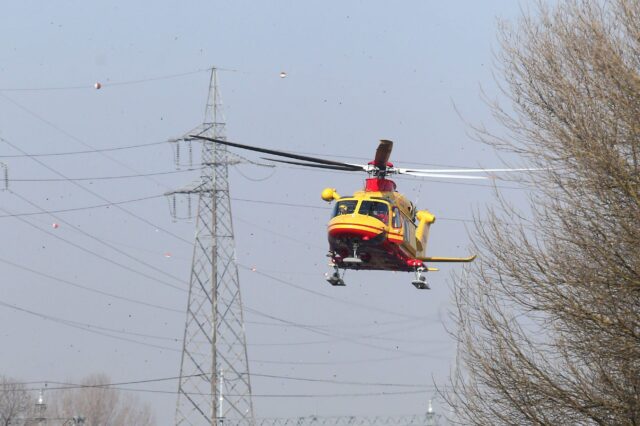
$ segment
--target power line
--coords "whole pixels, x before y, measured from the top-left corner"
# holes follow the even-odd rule
[[[116,335],[110,333],[124,334],[138,337],[177,342],[179,338],[164,336],[151,335],[146,333],[134,332],[122,329],[115,329],[90,323],[68,320],[39,312],[5,302],[0,301],[0,305],[15,310],[71,327],[107,337],[149,347],[158,348],[173,351],[180,351],[175,348],[142,342]],[[246,311],[295,326],[324,336],[335,337],[337,341],[344,341],[361,345],[381,350],[398,352],[398,350],[391,349],[361,342],[357,342],[357,340],[376,338],[376,335],[339,335],[300,324],[293,321],[287,320],[246,307]],[[45,275],[28,268],[24,268],[12,262],[8,262],[1,258],[0,260],[13,266],[17,266],[40,275]],[[408,352],[401,350],[400,352],[414,356],[428,356],[425,354]],[[384,332],[378,332],[379,335],[383,334],[396,332],[398,330],[388,330]],[[112,297],[122,298],[111,294],[106,294]],[[319,342],[308,342],[305,344],[316,344]],[[68,282],[51,277],[58,281]],[[133,303],[140,303],[136,301]],[[294,343],[291,345],[298,345]]]
[[[418,321],[412,319],[414,325],[410,327],[404,327],[388,330],[380,330],[379,328],[372,334],[336,334],[315,326],[304,324],[289,320],[284,319],[265,313],[253,308],[246,307],[247,311],[263,317],[274,319],[287,325],[288,326],[298,328],[337,338],[331,341],[321,341],[290,343],[271,343],[259,344],[262,346],[270,345],[279,346],[309,344],[330,343],[334,341],[357,340],[367,339],[389,341],[394,342],[417,343],[434,343],[434,341],[429,342],[394,338],[384,337],[380,337],[388,334],[392,334],[417,328],[423,327],[422,318]]]
[[[159,340],[175,342],[181,341],[178,337],[152,335],[151,334],[131,331],[123,329],[115,329],[91,323],[68,320],[42,313],[33,311],[19,306],[0,301],[0,305],[56,322],[61,324],[70,326],[92,332],[114,333]],[[398,339],[379,337],[384,334],[394,333],[399,330],[388,330],[383,332],[377,332],[376,335],[337,335],[324,331],[319,334],[335,337],[335,339],[330,341],[294,342],[274,344],[280,346],[287,346],[310,345],[331,343],[335,341],[350,341],[366,339],[373,339],[394,341]],[[291,321],[278,318],[278,320],[289,323],[289,325],[299,327],[308,331],[319,332],[311,327],[305,326]],[[248,312],[259,313],[262,315],[267,315],[253,309],[247,308]],[[0,261],[16,267],[16,264],[0,259]],[[111,294],[105,294],[111,297],[122,298]],[[264,346],[260,344],[251,344],[251,346]],[[21,268],[33,272],[33,270],[26,268]],[[163,308],[173,311],[179,311],[168,308]],[[117,336],[110,335],[109,337],[117,338]],[[140,303],[138,300],[133,303]],[[158,307],[157,305],[149,305],[151,306]],[[418,342],[412,341],[412,343],[420,343]],[[72,283],[71,285],[78,286]],[[44,275],[37,272],[40,275]]]
[[[197,70],[180,73],[154,77],[150,77],[141,79],[125,81],[115,82],[110,82],[102,83],[103,87],[117,86],[130,85],[150,82],[171,79],[191,75],[205,72],[209,72],[212,68],[207,68],[203,69],[197,69]],[[227,71],[236,71],[234,70],[228,69]]]
[[[414,319],[410,320],[415,324],[410,327],[404,327],[387,330],[380,330],[381,324],[374,333],[366,334],[350,334],[330,332],[330,328],[326,327],[321,327],[305,324],[290,320],[288,320],[271,315],[250,307],[246,307],[247,312],[263,317],[273,319],[282,323],[287,326],[302,329],[326,336],[335,337],[331,340],[319,341],[294,342],[276,343],[278,342],[266,343],[253,343],[252,346],[288,346],[307,345],[324,344],[338,341],[369,340],[367,339],[394,342],[425,344],[449,343],[449,341],[421,341],[413,339],[402,339],[390,337],[382,337],[385,335],[397,333],[423,327],[423,323]]]
[[[442,343],[442,341],[430,341],[410,339],[388,338],[378,336],[381,334],[388,334],[399,331],[398,330],[385,331],[387,332],[360,336],[354,336],[342,335],[330,340],[305,341],[283,342],[247,343],[251,346],[298,346],[321,345],[325,345],[330,343],[367,339],[416,344],[427,344],[432,345]],[[400,330],[401,331],[406,331],[411,329],[420,327],[421,325],[418,326]]]
[[[183,310],[155,304],[144,301],[123,296],[93,288],[65,279],[54,276],[0,257],[0,262],[5,264],[60,283],[86,291],[120,300],[125,301],[144,306],[181,314],[184,314]],[[403,320],[383,322],[376,322],[368,324],[306,324],[298,323],[294,327],[307,328],[314,328],[319,329],[339,326],[341,329],[351,327],[382,327],[390,325],[416,321],[412,318]],[[294,326],[293,324],[269,323],[257,321],[245,321],[250,324],[267,326],[288,327]]]
[[[252,203],[264,204],[269,205],[275,205],[288,207],[305,208],[323,210],[328,211],[332,209],[329,207],[325,207],[316,205],[312,205],[295,203],[284,202],[280,202],[269,200],[259,200],[243,198],[232,198],[233,201],[247,202]]]
[[[0,155],[0,158],[14,158],[37,157],[62,156],[75,155],[92,154],[96,153],[116,151],[149,147],[152,146],[163,145],[171,141],[167,140],[169,141],[156,142],[134,145],[96,149],[79,151],[75,151],[52,153],[23,154],[13,155]]]
[[[58,182],[81,181],[117,180],[122,179],[127,179],[144,177],[177,174],[201,170],[191,168],[189,169],[177,170],[151,173],[127,175],[105,176],[84,177],[72,178],[74,177],[64,178],[47,178],[21,179],[11,178],[10,182]]]
[[[406,319],[391,321],[373,321],[370,323],[350,323],[346,324],[342,323],[326,324],[299,324],[302,326],[317,328],[331,328],[338,327],[341,329],[347,328],[378,327],[389,325],[394,325],[404,323],[413,322],[416,320],[412,318],[410,319]],[[281,327],[285,327],[289,325],[273,322],[255,321],[246,321],[249,323],[256,325],[270,326]],[[434,320],[431,318],[426,318],[425,316],[424,320]]]
[[[393,357],[387,357],[363,359],[351,360],[323,361],[305,361],[297,360],[293,361],[275,360],[270,360],[252,359],[252,363],[275,365],[285,365],[289,366],[294,365],[308,366],[312,365],[317,366],[352,365],[367,363],[375,363],[393,361],[410,358],[414,357],[410,355],[400,355]]]
[[[80,144],[93,150],[96,150],[96,148],[58,126],[21,104],[6,95],[0,91],[0,96],[11,103],[15,106],[32,116],[71,139]],[[138,172],[128,165],[119,160],[116,159],[103,152],[99,152],[100,155],[129,170],[138,173]],[[151,181],[161,186],[163,185],[151,177],[146,177]],[[8,143],[24,155],[27,155],[27,153],[17,148],[5,140]],[[46,167],[45,165],[34,158],[31,159]],[[169,232],[163,229],[163,232]],[[0,140],[4,140],[1,137]],[[126,212],[126,209],[122,210]],[[85,187],[84,189],[88,191]]]
[[[131,255],[101,238],[98,237],[69,222],[54,215],[53,217],[57,220],[69,226],[77,232],[118,253],[126,257],[163,275],[182,283],[183,279],[168,273],[159,268]],[[42,211],[46,210],[35,203],[17,193],[10,191],[12,195],[16,196],[30,205]]]
[[[118,209],[146,224],[167,234],[191,246],[191,242],[167,230],[162,227],[151,222],[147,219],[136,214],[125,208],[120,205],[116,204],[99,194],[74,181],[69,180],[69,182],[75,185],[84,191],[91,194],[105,202],[111,204]],[[31,159],[64,179],[68,180],[69,178],[60,172],[44,163],[36,158],[31,158]],[[4,138],[0,137],[0,140],[2,140],[23,154],[27,154],[26,152],[11,142]],[[3,96],[1,92],[0,96]]]
[[[145,342],[141,342],[138,340],[110,334],[108,332],[93,328],[90,324],[80,324],[48,315],[37,312],[15,305],[0,301],[0,305],[21,312],[70,327],[118,340],[136,344],[143,346],[166,350],[174,352],[181,352],[179,349]]]
[[[98,331],[112,333],[124,334],[139,337],[165,341],[178,342],[180,339],[164,336],[160,336],[143,333],[132,332],[122,329],[115,329],[89,323],[85,323],[72,320],[69,320],[37,312],[2,301],[0,301],[0,305],[19,311],[27,313],[51,321],[70,326],[85,329],[88,331]]]
[[[4,98],[19,108],[45,123],[68,137],[84,146],[94,149],[96,149],[75,136],[42,117],[0,92],[0,97]],[[116,205],[118,209],[150,226],[160,230],[165,233],[191,246],[191,242],[159,226],[154,224],[148,220],[120,206]],[[74,181],[69,181],[74,185],[106,202],[111,202],[111,201]],[[63,178],[67,178],[66,176],[42,162],[36,158],[30,158],[34,161]],[[134,172],[139,173],[124,163],[111,157],[104,153],[100,154],[118,164]],[[4,138],[0,137],[0,139],[11,146],[22,154],[28,155],[26,152]],[[147,177],[156,184],[163,186],[160,182],[156,181],[150,177]]]
[[[183,313],[183,311],[134,299],[95,289],[50,275],[16,263],[0,258],[0,262],[67,285],[87,291],[116,299],[154,308],[177,313]],[[134,336],[178,342],[180,340],[174,337],[150,335],[144,333],[132,332],[122,329],[112,329],[99,325],[62,319],[39,313],[12,305],[6,304],[9,307],[36,315],[43,318],[66,324],[74,324],[81,327],[122,334],[129,334]],[[379,335],[394,332],[395,330],[375,333],[378,335],[352,336],[346,336],[338,337],[335,341],[343,341],[347,339],[356,339],[379,338]],[[331,343],[331,341],[316,341],[310,342],[271,343],[268,345],[287,346],[307,345],[318,344]],[[296,327],[307,328],[311,328],[312,326],[301,324],[295,324]],[[264,346],[261,344],[255,343],[251,346]],[[381,339],[385,340],[396,340],[395,339]],[[289,326],[294,326],[292,322]]]
[[[401,353],[412,356],[417,357],[422,357],[427,355],[423,353],[418,353],[406,351],[398,348],[394,349],[357,341],[358,339],[353,337],[353,335],[350,339],[343,336],[338,337],[345,337],[344,340],[345,342],[367,347],[384,351],[397,353]],[[265,317],[286,323],[294,325],[295,323],[287,320],[281,319],[272,315],[261,312],[251,308],[245,307],[248,312],[252,312]],[[300,327],[311,332],[322,335],[327,336],[333,337],[334,335],[323,330],[318,330],[313,328],[307,327]]]
[[[380,382],[368,382],[306,377],[301,377],[260,373],[250,373],[249,376],[272,379],[334,384],[354,386],[376,386],[427,389],[434,390],[434,385]],[[141,384],[155,383],[178,380],[179,376],[166,377],[109,383],[91,384],[80,384],[67,382],[47,381],[40,381],[20,382],[12,383],[12,385],[30,385],[43,383],[61,385],[57,387],[48,385],[47,390],[61,390],[91,388],[109,388]],[[202,373],[182,377],[189,377],[187,378],[200,377],[209,377],[211,373]]]
[[[360,397],[378,397],[401,396],[433,393],[433,389],[423,390],[380,392],[364,392],[311,394],[260,394],[252,393],[252,397],[267,398],[289,398],[293,399],[302,398],[337,398]],[[112,387],[108,387],[111,389],[130,392],[149,393],[176,395],[179,391],[134,388]],[[191,394],[203,396],[214,396],[211,393],[193,392]],[[224,397],[239,397],[244,395],[240,394],[226,393]],[[34,388],[26,390],[39,390]],[[89,386],[77,386],[80,388]],[[53,388],[47,388],[48,391]]]
[[[157,172],[126,175],[102,176],[58,178],[14,178],[8,179],[12,182],[25,182],[27,183],[32,182],[36,183],[47,182],[66,182],[89,181],[114,180],[128,179],[155,176],[160,176],[185,173],[201,170],[192,168],[181,170]]]
[[[177,286],[132,268],[82,246],[64,238],[61,236],[44,229],[19,216],[14,216],[19,220],[33,228],[49,235],[68,244],[94,256],[120,267],[128,271],[144,277],[163,285],[173,288],[182,292],[187,292],[184,288]],[[5,209],[0,207],[0,211],[10,215],[11,213]]]
[[[37,215],[41,215],[45,214],[50,215],[57,213],[64,213],[69,212],[86,210],[99,208],[106,207],[110,207],[115,205],[126,204],[160,198],[165,197],[162,193],[161,195],[157,195],[115,202],[106,203],[95,205],[73,208],[53,210],[43,210],[35,212],[29,212],[0,215],[0,218],[15,217],[30,216]]]
[[[434,388],[433,386],[417,384],[396,383],[374,382],[350,381],[339,380],[333,379],[317,378],[301,377],[289,376],[255,373],[251,373],[252,376],[283,380],[287,380],[309,382],[324,383],[359,386],[376,386],[395,387],[418,388]]]
[[[183,310],[176,309],[169,307],[155,304],[127,297],[104,291],[96,289],[80,284],[48,274],[42,272],[29,267],[11,261],[6,259],[0,258],[0,262],[45,278],[47,278],[56,282],[64,284],[87,291],[116,299],[125,301],[144,306],[158,309],[177,313],[184,314]]]
[[[239,217],[236,214],[235,218],[238,222],[242,222],[249,225],[254,229],[258,229],[266,232],[276,236],[280,238],[295,242],[303,245],[307,247],[310,247],[321,250],[325,250],[325,248],[320,246],[311,244],[307,241],[302,240],[283,233],[271,230],[255,223],[251,222]]]
[[[379,313],[383,313],[409,319],[421,319],[418,317],[402,313],[391,311],[386,309],[352,301],[348,301],[307,288],[298,285],[254,269],[242,264],[238,264],[239,267],[252,272],[289,287],[295,288],[301,291],[316,295],[329,300],[343,304]]]
[[[142,337],[157,338],[158,336],[147,335],[142,333],[129,332],[122,330],[108,329],[104,327],[92,324],[66,320],[53,316],[28,309],[12,304],[0,301],[0,305],[11,309],[47,320],[66,326],[113,339],[151,348],[166,350],[173,352],[181,352],[181,350],[174,347],[170,347],[141,341],[112,334],[110,333],[128,334]],[[253,360],[252,363],[269,364],[298,365],[323,365],[356,364],[374,362],[382,362],[420,356],[426,357],[431,355],[425,354],[406,354],[404,355],[395,357],[391,357],[372,359],[362,359],[351,361],[334,361],[328,362],[324,361],[318,362],[259,360]],[[296,324],[295,323],[272,316],[267,317],[292,324]],[[373,345],[364,345],[380,349],[386,349]],[[166,340],[174,340],[176,339],[163,337]],[[322,335],[332,335],[322,331]]]
[[[100,83],[101,88],[113,86],[131,85],[176,78],[210,71],[211,67],[204,69],[199,69],[191,71],[173,74],[169,74],[161,76],[151,77],[134,80]],[[0,92],[14,92],[37,91],[50,91],[73,90],[89,89],[96,90],[94,84],[94,83],[83,85],[58,86],[40,87],[14,88],[0,88]],[[231,69],[223,69],[223,71],[236,71]]]

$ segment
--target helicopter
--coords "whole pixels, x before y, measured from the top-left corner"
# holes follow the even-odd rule
[[[429,210],[420,210],[402,194],[398,192],[396,184],[387,177],[394,174],[423,177],[476,179],[487,179],[487,176],[465,175],[459,173],[488,173],[533,170],[529,169],[414,169],[396,168],[389,160],[394,142],[385,139],[381,140],[376,150],[374,160],[365,165],[341,162],[241,144],[224,140],[197,135],[189,136],[228,146],[292,159],[264,158],[271,161],[306,167],[353,172],[364,172],[368,174],[363,190],[346,197],[339,195],[335,188],[325,188],[320,195],[323,200],[330,203],[336,201],[327,227],[330,265],[333,269],[332,273],[327,275],[327,281],[334,286],[346,286],[339,270],[376,270],[414,272],[415,276],[411,283],[418,289],[430,289],[424,273],[439,270],[427,263],[452,262],[472,262],[477,255],[462,257],[439,257],[426,255],[430,226],[435,223],[436,218]]]

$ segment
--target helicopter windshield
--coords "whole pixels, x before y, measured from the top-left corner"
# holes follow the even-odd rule
[[[354,214],[357,203],[357,200],[343,200],[345,201],[340,201],[336,204],[334,208],[332,217],[349,214]]]
[[[386,224],[388,223],[389,217],[389,208],[387,204],[382,202],[376,201],[368,201],[362,201],[359,210],[359,214],[371,216],[376,218]]]

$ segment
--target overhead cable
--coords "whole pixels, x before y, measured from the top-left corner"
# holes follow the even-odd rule
[[[156,229],[160,230],[180,241],[192,247],[192,242],[182,237],[171,232],[141,216],[130,211],[118,204],[113,204],[117,209],[124,212],[130,216],[135,218],[144,223]],[[112,201],[92,190],[74,181],[68,181],[86,192],[91,194],[105,202],[112,204]],[[68,180],[69,178],[60,172],[44,163],[35,157],[31,159],[61,177]],[[26,152],[16,145],[4,138],[0,137],[0,140],[2,140],[23,154],[27,154]],[[2,96],[1,92],[0,96]]]
[[[143,201],[164,197],[164,193],[163,194],[157,195],[139,198],[121,201],[119,202],[113,202],[95,205],[80,207],[64,209],[50,210],[44,210],[33,212],[14,213],[10,214],[0,215],[0,218],[15,217],[22,216],[45,215],[51,215],[57,213],[64,213],[69,212],[78,211],[108,207],[121,204],[126,204]]]
[[[185,72],[145,78],[132,80],[116,81],[112,82],[108,80],[100,83],[100,87],[103,88],[113,86],[119,86],[146,83],[155,81],[171,79],[205,72],[209,72],[212,68],[204,68]],[[95,83],[93,82],[89,84],[62,86],[36,87],[8,88],[0,88],[0,92],[18,92],[41,91],[54,91],[75,90],[88,89],[95,90]],[[231,69],[220,69],[224,71],[236,71]]]
[[[22,217],[18,216],[14,216],[19,220],[31,227],[39,231],[47,234],[76,248],[108,262],[128,271],[144,277],[162,285],[167,286],[185,293],[187,289],[175,285],[157,278],[138,270],[109,258],[105,256],[73,242],[55,233],[45,230]],[[12,214],[4,208],[0,207],[0,211],[5,212],[5,214]]]
[[[160,142],[155,142],[143,144],[124,146],[78,151],[61,152],[28,154],[8,155],[0,155],[0,158],[14,158],[37,157],[62,156],[92,154],[96,153],[116,151],[134,149],[160,145],[165,145],[168,141],[164,141]]]
[[[0,258],[0,262],[45,278],[80,289],[112,298],[125,301],[143,306],[177,313],[184,314],[184,310],[177,309],[166,306],[159,305],[140,300],[135,299],[96,289],[48,274],[39,271],[27,266],[19,264],[3,258]]]

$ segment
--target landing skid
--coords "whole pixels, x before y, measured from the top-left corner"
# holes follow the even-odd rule
[[[344,281],[340,276],[340,274],[338,266],[334,263],[333,266],[334,272],[330,275],[326,274],[327,276],[326,280],[333,286],[344,286],[346,285]]]
[[[419,267],[417,268],[416,269],[416,279],[412,281],[412,285],[413,285],[418,289],[422,290],[426,290],[431,289],[429,285],[426,281],[426,277],[422,275],[422,274],[425,269],[424,267]]]
[[[430,289],[430,287],[428,283],[425,281],[416,280],[412,281],[412,283],[416,288],[422,290],[426,290]]]
[[[328,277],[327,280],[332,286],[346,286],[346,285],[343,279],[339,277],[340,276],[336,273],[334,273],[334,274]]]

